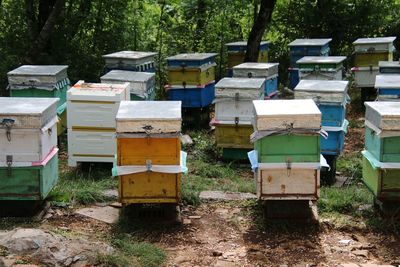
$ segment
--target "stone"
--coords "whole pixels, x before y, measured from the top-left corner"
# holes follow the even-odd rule
[[[179,256],[175,258],[174,261],[175,263],[180,264],[186,262],[190,261],[189,260],[186,256]]]
[[[115,201],[118,197],[118,190],[114,189],[111,189],[103,191],[103,195],[111,199],[115,199]]]
[[[202,191],[199,196],[201,200],[225,201],[239,200],[254,199],[258,198],[255,194],[247,193],[232,192],[214,191]]]
[[[342,239],[344,240],[340,240],[339,243],[344,245],[348,245],[354,240],[348,239]]]
[[[188,135],[183,135],[180,137],[182,145],[192,145],[193,143],[193,142],[192,138]]]
[[[192,215],[194,216],[188,216],[189,219],[200,219],[201,217],[202,216],[198,216]]]
[[[212,254],[214,257],[222,256],[223,253],[218,251],[213,251]]]
[[[113,208],[115,207],[106,206],[104,207],[95,207],[83,208],[76,211],[75,213],[104,222],[110,224],[116,223],[118,221],[119,217],[119,209]]]
[[[360,256],[368,258],[369,254],[369,251],[367,250],[355,250],[351,252],[353,253],[353,254],[357,256]]]
[[[338,266],[339,267],[359,267],[359,265],[352,263],[343,263]]]
[[[217,260],[217,262],[212,266],[217,267],[238,267],[238,265],[233,262],[228,261],[224,260]]]
[[[191,224],[191,220],[189,219],[184,218],[183,220],[183,224],[186,225]]]

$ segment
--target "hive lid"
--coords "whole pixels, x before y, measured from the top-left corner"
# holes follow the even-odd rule
[[[303,57],[296,62],[298,64],[311,64],[315,63],[320,64],[338,64],[343,62],[347,58],[344,56],[306,56],[304,57]]]
[[[174,56],[168,57],[167,60],[172,60],[187,61],[200,60],[198,61],[204,60],[217,56],[217,54],[215,53],[182,53],[184,54],[179,54]]]
[[[129,83],[118,84],[98,83],[85,83],[84,81],[80,81],[69,89],[67,93],[67,100],[98,101],[109,101],[111,102],[125,100],[129,99]]]
[[[348,87],[349,81],[331,80],[300,80],[299,84],[294,89],[296,99],[312,99],[317,102],[338,103],[343,104],[346,102],[346,98]]]
[[[400,102],[377,102],[364,102],[366,109],[365,116],[365,120],[371,123],[376,127],[382,130],[400,130]]]
[[[243,63],[233,67],[233,77],[259,78],[265,78],[273,76],[278,74],[279,67],[279,63],[261,63],[249,62],[247,63]]]
[[[297,39],[292,42],[288,45],[289,47],[294,46],[323,46],[329,43],[333,39],[329,38],[323,38],[319,39]]]
[[[54,84],[67,78],[67,71],[68,65],[23,65],[9,72],[8,73],[8,81],[10,85],[16,84],[20,85],[25,84],[37,85],[48,84]]]
[[[379,61],[379,67],[397,68],[400,68],[400,61]]]
[[[378,44],[387,43],[391,43],[395,41],[396,37],[380,37],[376,38],[360,38],[353,42],[354,45],[371,44]]]
[[[263,85],[264,85],[265,79],[257,78],[223,78],[215,85],[216,89],[222,88],[227,89],[262,89]]]
[[[247,41],[235,41],[237,42],[232,42],[224,44],[227,46],[247,46]],[[270,41],[261,41],[260,44],[260,46],[268,44],[270,44]]]
[[[279,65],[279,63],[262,63],[250,62],[246,62],[248,63],[244,63],[234,66],[233,68],[234,70],[239,69],[258,70],[258,69],[263,70],[267,70],[277,68]]]
[[[131,71],[117,70],[113,70],[105,74],[99,79],[103,80],[127,82],[146,82],[155,77],[155,73],[139,72]]]
[[[400,88],[400,75],[396,74],[386,74],[384,75],[376,75],[375,84],[375,88],[381,88],[396,89]]]
[[[295,129],[319,129],[321,125],[321,113],[314,101],[310,99],[306,99],[304,100],[253,100],[254,111],[255,115],[254,128],[259,131],[266,131],[286,129],[289,125]]]
[[[56,117],[57,104],[59,100],[58,98],[39,98],[9,97],[0,97],[0,122],[3,122],[4,119],[9,119],[14,120],[12,128],[39,128],[51,120]]]
[[[152,133],[156,133],[179,132],[181,129],[181,101],[122,101],[116,116],[117,128],[117,132],[122,133],[140,133],[145,132]]]
[[[130,59],[134,60],[141,59],[148,57],[152,57],[156,55],[158,53],[152,52],[134,51],[120,51],[114,53],[103,55],[102,57],[106,59]]]

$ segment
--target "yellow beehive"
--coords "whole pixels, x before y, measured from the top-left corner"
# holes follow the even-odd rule
[[[215,126],[215,135],[217,147],[228,148],[237,148],[252,149],[253,145],[250,141],[250,135],[254,132],[252,125],[243,125],[223,124],[219,124]]]
[[[233,68],[233,67],[243,63],[245,58],[245,52],[229,52],[228,55],[228,68]],[[258,62],[263,63],[269,62],[268,61],[268,51],[260,51],[259,54],[258,58]]]
[[[360,67],[378,66],[380,60],[381,61],[393,61],[393,53],[391,52],[376,52],[372,53],[357,53],[355,54],[354,63],[355,66]]]
[[[215,80],[215,64],[210,64],[209,66],[198,68],[184,68],[186,67],[178,68],[168,68],[168,80],[170,85],[202,85],[207,84]]]

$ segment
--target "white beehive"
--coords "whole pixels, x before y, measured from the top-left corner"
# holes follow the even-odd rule
[[[316,103],[321,102],[326,103],[345,104],[346,102],[349,81],[340,81],[308,80],[301,80],[294,90],[295,98],[298,99],[313,99]]]
[[[351,69],[354,73],[355,77],[355,83],[357,87],[374,87],[376,75],[380,74],[379,73],[379,68],[377,67],[354,67]]]
[[[400,131],[400,102],[385,102],[364,102],[366,108],[365,117],[365,121],[371,124],[375,127],[381,130],[396,131]]]
[[[305,56],[296,62],[299,66],[299,71],[300,79],[317,80],[342,80],[343,63],[347,57],[341,56]]]
[[[117,133],[144,133],[149,134],[176,133],[181,131],[182,118],[181,117],[181,101],[122,101],[116,117],[116,127]]]
[[[232,69],[233,71],[233,77],[242,78],[267,78],[272,76],[276,76],[278,75],[278,71],[279,63],[259,63],[250,62],[246,63],[243,63],[233,67]]]
[[[380,89],[400,89],[400,75],[396,74],[390,74],[392,75],[386,74],[388,75],[377,75],[376,77],[375,84],[375,88]]]
[[[121,52],[110,53],[112,54],[102,55],[105,60],[106,66],[109,68],[117,68],[122,67],[120,68],[135,69],[137,66],[142,65],[148,63],[153,63],[156,53],[152,52],[132,51],[119,51]]]
[[[353,42],[355,52],[386,52],[393,52],[394,50],[393,42],[395,41],[396,37],[381,37],[377,38],[360,38]]]
[[[253,126],[256,131],[275,131],[284,130],[290,128],[296,129],[315,130],[321,128],[321,113],[314,101],[311,99],[306,100],[276,100],[272,101],[262,100],[253,100],[254,110],[254,117]]]
[[[139,72],[119,70],[112,70],[106,74],[101,77],[101,83],[107,83],[111,84],[116,83],[123,83],[128,82],[130,85],[130,93],[146,99],[150,95],[154,89],[155,85],[155,73]]]
[[[53,148],[57,146],[57,133],[56,122],[57,124],[56,110],[58,99],[48,98],[2,98],[0,100],[0,143],[1,153],[0,166],[7,166],[7,160],[13,166],[25,166],[29,163],[42,161],[50,152]]]
[[[215,120],[220,122],[239,123],[250,123],[253,116],[252,109],[252,100],[264,98],[265,79],[255,78],[224,78],[215,85],[215,94],[216,98],[215,103]]]
[[[71,129],[93,128],[93,130],[100,128],[106,128],[115,129],[115,118],[121,101],[129,100],[129,83],[119,84],[84,83],[84,81],[80,81],[67,91],[67,114],[68,128]]]

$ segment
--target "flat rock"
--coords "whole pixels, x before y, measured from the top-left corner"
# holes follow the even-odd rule
[[[116,223],[118,221],[119,217],[119,209],[110,206],[107,206],[103,207],[95,207],[83,208],[76,211],[74,213],[78,214],[104,222],[110,224]]]
[[[217,262],[212,266],[217,267],[237,267],[239,266],[235,263],[230,261],[221,260],[217,260]]]
[[[253,199],[257,199],[257,198],[255,194],[247,193],[233,192],[213,191],[202,191],[200,194],[200,199],[203,200],[225,201],[240,200]]]
[[[111,189],[103,191],[103,195],[109,198],[113,199],[117,199],[118,197],[118,190],[114,189]]]
[[[353,254],[357,256],[362,256],[368,258],[369,252],[368,250],[356,250],[352,251]]]
[[[180,137],[182,145],[189,145],[193,144],[193,142],[192,138],[188,135],[183,135]]]

